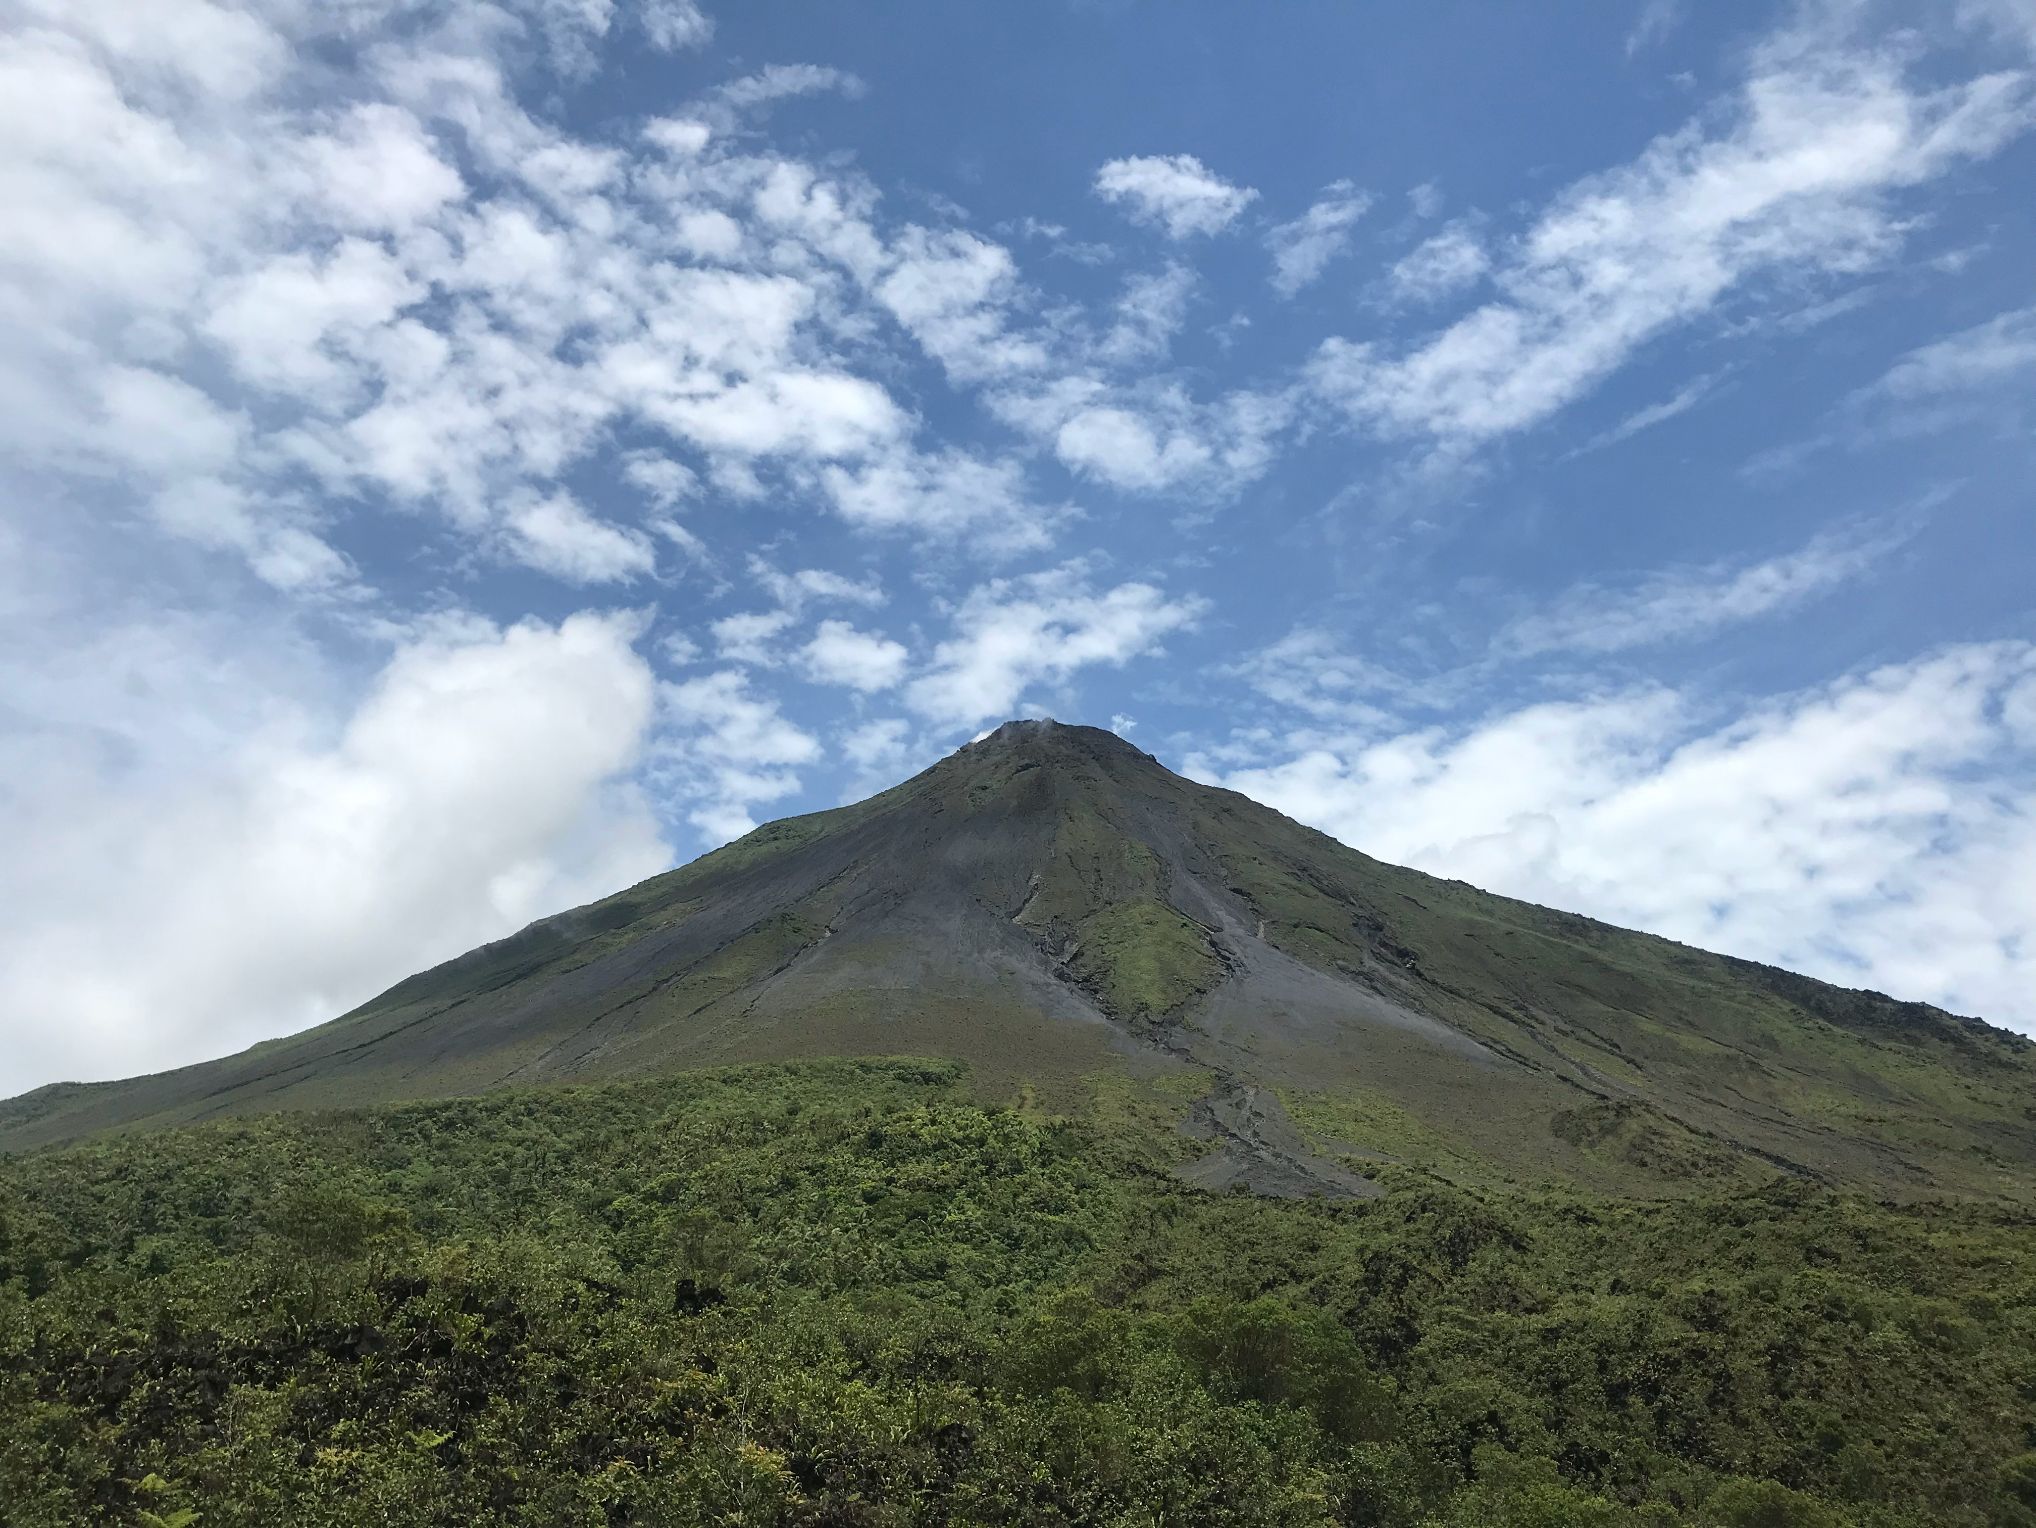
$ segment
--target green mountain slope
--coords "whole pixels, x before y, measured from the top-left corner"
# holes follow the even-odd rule
[[[1202,1179],[1284,1193],[1366,1193],[1366,1163],[1405,1160],[1469,1183],[1507,1179],[1655,1193],[1792,1176],[1902,1195],[2024,1193],[2036,1176],[2036,1056],[2027,1042],[1974,1020],[1830,986],[1507,899],[1372,860],[1243,797],[1186,781],[1113,734],[1046,722],[1010,724],[902,785],[855,806],[772,824],[692,864],[418,975],[333,1023],[218,1061],[132,1082],[48,1088],[0,1106],[0,1148],[23,1148],[126,1125],[172,1123],[255,1109],[345,1105],[641,1075],[681,1067],[842,1055],[922,1054],[966,1061],[983,1098],[1078,1102],[1104,1077],[1127,1079],[1195,1127],[1211,1145]]]

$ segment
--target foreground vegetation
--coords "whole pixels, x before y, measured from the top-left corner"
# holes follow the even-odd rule
[[[0,1161],[0,1502],[9,1525],[446,1523],[1642,1525],[2036,1526],[2036,1217],[1983,1205],[1888,1206],[1793,1185],[1653,1204],[1469,1189],[1388,1167],[1380,1201],[1330,1205],[1200,1195],[1166,1174],[1179,1140],[1115,1083],[1075,1120],[980,1106],[948,1064],[842,1062],[770,1067],[349,1113],[227,1122]]]

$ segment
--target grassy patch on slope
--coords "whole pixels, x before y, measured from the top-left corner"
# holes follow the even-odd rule
[[[1166,904],[1148,898],[1121,902],[1085,920],[1079,927],[1080,947],[1069,963],[1076,976],[1101,995],[1112,1014],[1131,1019],[1151,1019],[1173,1011],[1214,985],[1224,971],[1205,931]]]

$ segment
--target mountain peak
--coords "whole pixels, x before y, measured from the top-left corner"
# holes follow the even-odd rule
[[[1011,789],[1020,789],[1022,782],[1040,777],[1061,781],[1077,789],[1128,790],[1138,793],[1165,788],[1158,782],[1179,780],[1155,758],[1113,731],[1041,717],[1009,720],[948,755],[933,771],[935,778],[970,781],[976,791],[992,779]],[[1036,791],[1020,791],[1035,804],[1043,804]]]
[[[1013,753],[1045,758],[1077,754],[1092,757],[1123,757],[1155,762],[1152,757],[1115,732],[1092,726],[1062,722],[1050,717],[1012,719],[1000,725],[958,750],[956,756]]]
[[[417,975],[330,1024],[180,1073],[17,1101],[0,1110],[0,1150],[144,1119],[193,1119],[226,1109],[345,1104],[806,1056],[915,1055],[963,1059],[987,1089],[1049,1097],[1110,1075],[1149,1080],[1201,1104],[1190,1124],[1212,1147],[1195,1181],[1280,1192],[1363,1193],[1357,1171],[1314,1151],[1280,1100],[1315,1100],[1313,1119],[1352,1152],[1535,1178],[1670,1189],[1687,1179],[1752,1181],[1777,1170],[1887,1190],[2021,1192],[2036,1174],[2036,1057],[2004,1033],[1508,899],[1373,860],[1246,798],[1188,781],[1110,730],[1031,717],[1006,722],[910,780],[858,804],[769,824],[697,861]]]

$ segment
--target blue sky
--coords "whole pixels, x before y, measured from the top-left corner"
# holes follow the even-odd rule
[[[332,1015],[413,970],[689,857],[758,821],[866,795],[1018,713],[1112,725],[1177,769],[1245,790],[1370,852],[1503,891],[2036,1030],[2036,536],[2029,521],[2036,341],[2036,14],[2025,0],[1736,6],[981,5],[525,0],[493,6],[17,0],[0,34],[0,295],[11,340],[0,360],[0,907],[1,1087],[123,1074],[201,1058]]]

